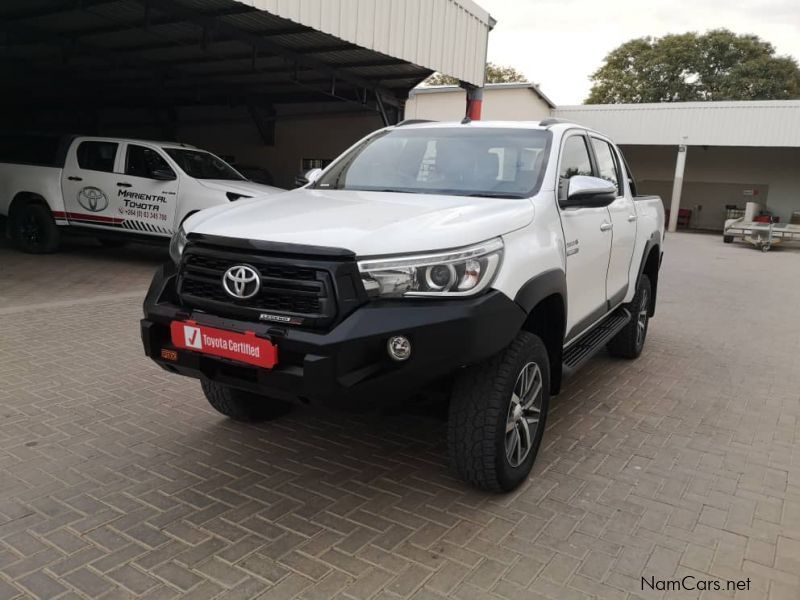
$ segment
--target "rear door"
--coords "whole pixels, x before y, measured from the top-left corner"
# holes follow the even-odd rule
[[[606,207],[576,207],[560,208],[560,213],[566,248],[566,273],[568,293],[567,336],[568,341],[590,326],[607,312],[606,279],[612,239],[610,214]],[[577,175],[593,176],[594,172],[588,138],[583,132],[567,132],[562,142],[559,163],[557,192],[559,202],[566,199],[570,178]]]
[[[156,236],[171,236],[173,229],[179,184],[176,173],[156,148],[129,142],[124,145],[122,173],[115,182],[118,189],[114,199],[117,212],[124,218],[123,227],[138,233]]]
[[[607,284],[607,295],[611,309],[621,303],[628,289],[630,269],[636,238],[636,211],[632,197],[625,193],[620,159],[615,149],[609,142],[593,136],[591,140],[597,163],[598,176],[614,183],[618,189],[617,198],[608,206],[612,227],[612,244],[608,269]]]
[[[79,139],[74,142],[67,156],[62,174],[62,191],[67,219],[71,224],[94,228],[108,229],[120,228],[123,220],[112,203],[117,190],[115,169],[120,143],[110,141],[86,139]]]

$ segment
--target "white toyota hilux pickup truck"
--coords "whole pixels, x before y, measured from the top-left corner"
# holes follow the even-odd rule
[[[19,134],[0,134],[0,216],[7,216],[7,234],[21,250],[33,253],[53,252],[58,248],[61,227],[68,227],[70,231],[87,233],[110,245],[126,241],[147,241],[168,240],[186,216],[203,209],[243,198],[261,197],[284,190],[250,182],[221,159],[210,153],[185,144],[115,138]]]
[[[449,391],[448,443],[451,460],[462,479],[487,490],[510,490],[526,479],[542,441],[550,396],[559,392],[562,380],[604,347],[614,356],[631,359],[640,355],[654,310],[664,235],[664,212],[660,198],[637,196],[633,179],[618,148],[605,136],[577,125],[551,120],[540,122],[465,122],[459,123],[407,122],[375,132],[353,146],[321,173],[310,173],[308,186],[269,198],[209,209],[189,218],[170,243],[173,262],[158,269],[146,298],[141,333],[146,354],[166,370],[200,379],[207,399],[216,410],[239,421],[265,419],[280,414],[285,402],[334,403],[344,400],[378,404],[433,386]]]

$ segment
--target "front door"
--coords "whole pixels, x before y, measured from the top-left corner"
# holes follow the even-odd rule
[[[636,238],[636,211],[632,197],[625,192],[619,157],[610,144],[604,140],[593,137],[591,139],[597,163],[598,176],[614,183],[618,190],[617,198],[608,206],[612,227],[612,245],[609,263],[606,287],[610,308],[614,308],[622,302],[628,290],[630,270]]]
[[[67,220],[74,225],[104,229],[120,227],[123,220],[113,205],[112,201],[117,191],[116,183],[117,177],[114,170],[119,144],[115,142],[92,140],[83,140],[78,143],[75,151],[69,152],[62,174],[62,188]]]
[[[178,190],[178,180],[175,172],[156,149],[133,143],[126,143],[123,172],[116,183],[118,187],[114,200],[118,213],[125,219],[123,226],[127,229],[140,233],[156,236],[170,236],[173,231]]]
[[[612,239],[611,228],[611,217],[606,207],[571,207],[560,210],[566,248],[567,308],[567,341],[584,331],[607,312],[606,279]],[[594,175],[586,135],[577,132],[562,140],[559,166],[558,201],[566,200],[570,178],[577,175]]]

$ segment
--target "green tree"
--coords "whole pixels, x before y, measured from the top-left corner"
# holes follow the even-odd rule
[[[633,39],[612,50],[606,57],[603,64],[592,76],[593,85],[586,104],[729,100],[800,99],[800,68],[793,58],[786,56],[776,56],[774,46],[754,35],[738,35],[726,29],[716,29],[702,34],[690,33]]]
[[[486,83],[501,83],[526,82],[527,79],[524,74],[509,66],[503,66],[488,62],[486,66]],[[429,86],[440,85],[458,85],[459,81],[457,78],[437,73],[432,74],[423,84]]]

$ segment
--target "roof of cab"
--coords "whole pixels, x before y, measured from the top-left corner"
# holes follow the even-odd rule
[[[175,148],[196,149],[196,146],[180,142],[170,141],[164,141],[144,139],[107,136],[79,135],[75,135],[75,139],[87,140],[106,141],[112,142],[143,143],[154,145],[165,148]]]
[[[603,136],[603,133],[574,122],[561,119],[549,118],[539,121],[523,121],[475,120],[449,121],[414,120],[403,121],[389,128],[411,128],[415,129],[453,127],[478,128],[502,128],[521,129],[550,130],[562,132],[568,129],[577,128]]]

